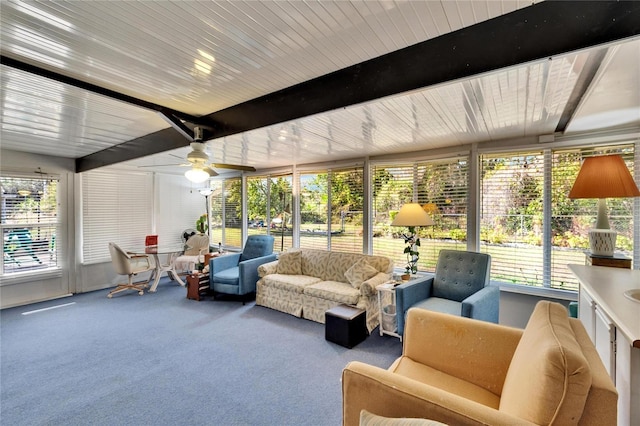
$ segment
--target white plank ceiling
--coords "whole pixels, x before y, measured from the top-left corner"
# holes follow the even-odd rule
[[[137,1],[26,1],[4,0],[0,3],[0,44],[2,56],[193,116],[204,116],[380,56],[539,3],[528,1],[399,1],[381,0],[353,1]],[[564,131],[570,133],[640,125],[640,38],[632,37],[609,45],[584,49],[487,73],[223,137],[206,142],[215,162],[254,166],[259,169],[454,146],[471,143],[554,133],[586,72],[593,69],[586,66],[596,52],[603,58]],[[159,113],[4,64],[0,66],[2,95],[0,148],[76,159],[172,126]],[[128,161],[129,166],[155,166],[145,169],[182,174],[184,168],[163,166],[180,162],[190,150],[186,138],[185,147]]]

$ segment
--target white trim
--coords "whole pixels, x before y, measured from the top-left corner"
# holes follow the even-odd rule
[[[578,301],[578,291],[564,290],[542,287],[537,287],[519,284],[504,283],[492,281],[490,285],[499,287],[501,292],[506,292],[533,296],[546,298],[550,298],[562,300],[574,301]]]

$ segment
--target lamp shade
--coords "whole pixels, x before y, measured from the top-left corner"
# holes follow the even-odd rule
[[[433,225],[434,223],[430,216],[425,211],[421,205],[417,203],[408,203],[403,205],[395,217],[390,226],[424,226]]]
[[[603,156],[588,157],[584,160],[575,182],[569,194],[569,198],[573,199],[578,198],[595,198],[599,199],[608,198],[634,197],[640,196],[640,192],[633,179],[623,159],[620,155],[607,155]]]

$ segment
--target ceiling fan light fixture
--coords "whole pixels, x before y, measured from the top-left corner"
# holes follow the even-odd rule
[[[206,171],[200,168],[195,168],[195,167],[190,169],[185,172],[185,177],[190,181],[196,183],[201,183],[205,181],[210,178],[210,174]]]

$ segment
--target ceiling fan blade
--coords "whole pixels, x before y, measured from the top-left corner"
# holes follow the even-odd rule
[[[212,163],[209,167],[224,169],[230,169],[244,171],[248,171],[252,172],[256,171],[255,167],[249,166],[238,165],[224,164],[216,163]]]
[[[141,168],[145,168],[164,167],[189,167],[192,165],[188,163],[182,163],[178,164],[176,163],[174,164],[169,164],[149,165],[141,165],[137,167]]]

